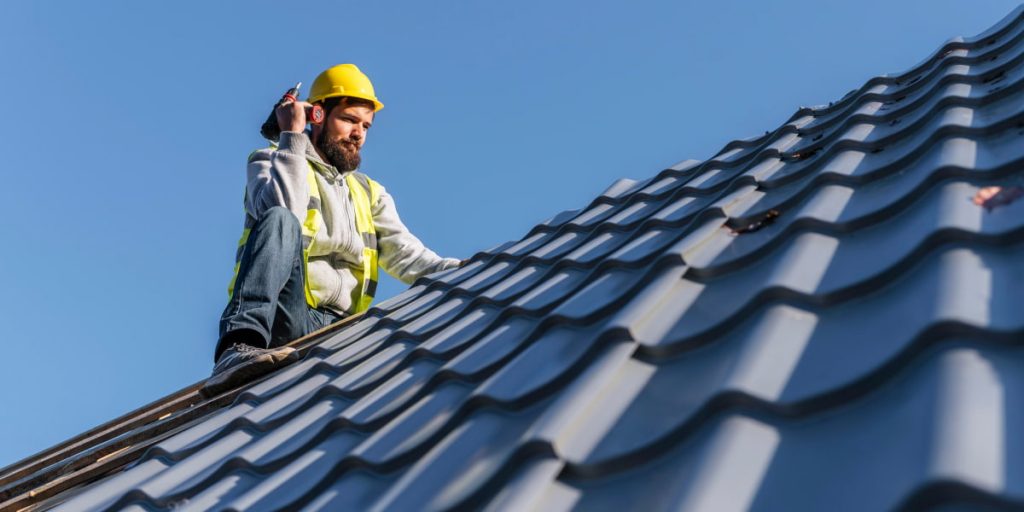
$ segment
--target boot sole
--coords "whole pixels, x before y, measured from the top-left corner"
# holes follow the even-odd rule
[[[298,352],[293,349],[289,351],[281,351],[261,355],[251,361],[229,369],[208,379],[199,393],[206,398],[211,398],[218,395],[227,390],[249,382],[270,373],[276,368],[285,366],[299,358]]]

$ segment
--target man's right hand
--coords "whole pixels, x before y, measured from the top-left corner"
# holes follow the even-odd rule
[[[286,100],[283,104],[277,107],[275,111],[280,129],[284,131],[300,132],[304,131],[307,123],[306,116],[306,111],[313,106],[307,102]]]

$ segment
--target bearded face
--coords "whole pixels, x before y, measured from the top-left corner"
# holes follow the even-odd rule
[[[329,128],[317,139],[316,146],[329,163],[342,173],[356,170],[359,166],[361,162],[358,142],[333,133],[332,134]]]
[[[324,102],[326,117],[322,124],[314,127],[314,144],[321,157],[342,173],[353,171],[360,166],[360,150],[365,141],[374,118],[373,103],[365,100],[349,98],[331,98]]]

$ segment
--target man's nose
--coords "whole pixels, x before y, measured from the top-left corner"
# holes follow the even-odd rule
[[[354,125],[350,134],[350,138],[357,141],[362,140],[365,135],[365,128],[358,124]]]

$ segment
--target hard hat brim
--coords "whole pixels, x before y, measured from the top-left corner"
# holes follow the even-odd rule
[[[349,97],[356,98],[372,102],[374,106],[374,112],[381,111],[384,107],[383,103],[376,98],[365,95],[346,93],[338,93],[334,94],[328,94],[314,97],[312,96],[307,99],[307,102],[312,103],[316,103],[334,97]]]

